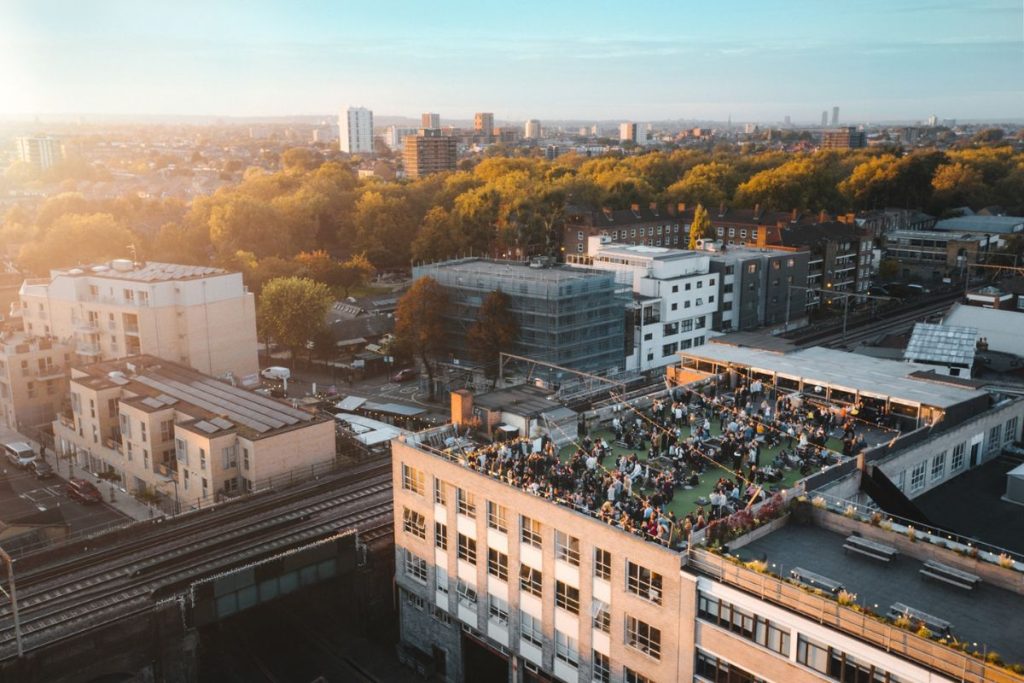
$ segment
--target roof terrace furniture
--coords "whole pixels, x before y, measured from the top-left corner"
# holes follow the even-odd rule
[[[922,576],[944,582],[957,587],[971,590],[981,582],[981,577],[932,560],[927,560],[920,572]]]
[[[844,550],[852,551],[874,559],[888,563],[895,559],[898,554],[898,550],[894,547],[867,539],[861,536],[851,535],[846,538],[843,546]]]
[[[912,620],[923,624],[931,631],[935,634],[950,634],[953,625],[947,621],[916,609],[910,607],[902,603],[894,603],[890,608],[890,615],[895,618],[900,616],[904,616],[908,617]]]
[[[845,589],[841,583],[824,576],[799,567],[790,570],[790,575],[793,579],[802,584],[809,587],[824,590],[832,594],[836,594]]]

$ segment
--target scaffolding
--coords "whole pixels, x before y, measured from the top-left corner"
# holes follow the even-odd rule
[[[631,297],[615,280],[614,273],[561,266],[538,262],[532,263],[474,258],[473,257],[415,267],[414,277],[431,276],[448,292],[449,304],[445,314],[448,345],[456,358],[469,358],[471,354],[466,339],[470,327],[477,322],[480,308],[489,293],[500,290],[509,296],[511,311],[519,325],[519,336],[514,349],[518,354],[552,366],[587,372],[612,373],[623,368],[626,330],[624,309]]]

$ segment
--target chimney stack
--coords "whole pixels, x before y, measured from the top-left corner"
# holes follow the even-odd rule
[[[720,218],[725,216],[726,210],[726,206],[724,201],[720,203],[718,218],[719,217]]]
[[[631,206],[631,210],[635,213],[639,213],[640,207],[639,203],[632,203]]]
[[[687,208],[687,206],[685,202],[679,202],[677,205],[677,209],[679,214],[681,215],[685,213]]]
[[[827,222],[828,218],[828,216],[827,212],[823,209],[822,209],[819,214],[818,221],[819,223],[823,223]]]
[[[797,208],[793,208],[791,212],[791,222],[795,223],[798,219],[799,215],[799,212]]]
[[[756,221],[759,219],[762,212],[761,209],[762,208],[760,203],[756,203],[754,209],[753,213],[753,217]]]
[[[658,216],[658,206],[657,202],[650,202],[649,204],[649,208],[652,213],[656,216]]]

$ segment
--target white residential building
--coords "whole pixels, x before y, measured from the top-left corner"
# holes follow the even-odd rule
[[[340,150],[352,154],[373,154],[373,111],[362,107],[350,107],[339,116]]]
[[[25,280],[19,292],[24,331],[31,335],[51,337],[72,343],[79,358],[88,362],[147,354],[190,366],[215,378],[229,376],[245,384],[258,382],[258,366],[254,295],[243,286],[242,275],[215,268],[117,259],[109,263],[51,271],[50,278]]]
[[[660,247],[616,244],[602,241],[602,237],[589,237],[587,256],[569,260],[594,269],[615,272],[617,283],[631,287],[633,294],[634,327],[632,348],[626,359],[625,369],[643,371],[672,365],[679,351],[703,345],[710,336],[718,336],[712,329],[713,317],[719,306],[719,275],[710,271],[710,254]]]

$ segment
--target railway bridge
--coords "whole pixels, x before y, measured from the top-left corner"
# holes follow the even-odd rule
[[[393,564],[391,465],[387,459],[365,464],[287,490],[264,493],[175,517],[139,523],[116,531],[19,558],[14,564],[17,614],[10,599],[0,602],[0,681],[31,683],[47,681],[197,681],[201,629],[245,610],[314,587],[344,590],[346,618],[367,620],[391,612]]]

